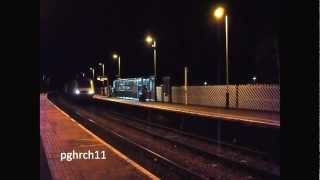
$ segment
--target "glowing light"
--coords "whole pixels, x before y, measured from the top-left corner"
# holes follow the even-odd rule
[[[151,44],[153,42],[153,38],[149,35],[148,35],[145,40],[146,40],[147,43]]]
[[[94,92],[94,85],[93,80],[90,80],[90,86],[92,91]]]
[[[93,93],[94,95],[94,90],[92,89],[91,88],[88,92],[88,94],[92,95]]]
[[[218,7],[214,12],[214,16],[219,19],[222,17],[223,17],[224,13],[224,8],[222,7]]]
[[[205,87],[207,84],[206,80],[204,83]]]
[[[77,89],[75,89],[74,93],[78,95],[80,94],[80,91]]]
[[[118,58],[118,55],[117,54],[113,54],[113,58],[116,59]]]

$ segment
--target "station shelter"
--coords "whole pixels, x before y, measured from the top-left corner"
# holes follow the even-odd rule
[[[112,94],[113,97],[116,97],[126,99],[139,100],[139,98],[142,94],[143,88],[145,88],[147,92],[146,99],[148,101],[154,101],[155,87],[155,80],[154,76],[150,76],[151,77],[126,78],[128,79],[118,79],[113,81]]]

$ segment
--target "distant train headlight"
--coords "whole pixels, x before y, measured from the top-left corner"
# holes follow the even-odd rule
[[[74,93],[78,95],[79,93],[80,95],[80,91],[77,89],[75,89]]]
[[[94,90],[89,90],[88,93],[89,94],[91,95],[94,94]]]

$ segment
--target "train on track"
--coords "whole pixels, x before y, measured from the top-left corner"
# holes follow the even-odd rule
[[[86,98],[86,99],[90,98],[91,99],[93,95],[98,94],[103,95],[109,97],[115,97],[119,98],[139,100],[148,101],[154,101],[154,77],[142,77],[136,78],[118,79],[113,81],[113,86],[106,86],[98,81],[93,82],[93,79],[75,77],[74,79],[67,81],[64,85],[64,94],[70,97],[80,99]]]
[[[92,97],[95,93],[95,87],[93,81],[94,80],[83,78],[81,79],[75,79],[68,82],[64,84],[64,93],[69,96],[73,98],[80,98],[91,99]]]

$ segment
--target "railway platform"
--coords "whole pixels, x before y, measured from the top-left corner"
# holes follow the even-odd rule
[[[130,100],[103,96],[99,95],[95,95],[93,98],[99,100],[107,101],[115,103],[119,103],[127,105],[135,106],[159,110],[181,113],[198,116],[212,118],[217,118],[222,119],[228,121],[235,121],[240,122],[246,124],[251,124],[256,125],[267,126],[275,128],[280,128],[280,113],[272,112],[265,112],[249,110],[237,109],[229,109],[212,107],[208,107],[192,105],[175,104],[158,102],[140,102],[136,100]]]
[[[105,142],[77,122],[52,103],[45,95],[40,95],[40,131],[41,141],[51,176],[52,180],[60,180],[64,179],[75,180],[116,179],[160,179],[127,157],[109,144]]]

